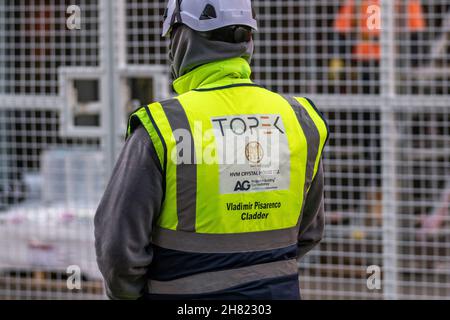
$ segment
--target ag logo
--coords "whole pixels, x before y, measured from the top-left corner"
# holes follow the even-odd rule
[[[245,148],[245,155],[247,159],[250,163],[256,164],[260,163],[264,156],[264,152],[262,147],[259,142],[254,141],[247,144]]]
[[[234,189],[234,191],[248,191],[250,188],[250,182],[246,180],[242,182],[241,181],[237,181],[237,183]]]

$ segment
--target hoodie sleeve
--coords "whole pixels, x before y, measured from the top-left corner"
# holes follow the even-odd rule
[[[322,163],[320,163],[318,171],[311,185],[306,197],[302,220],[301,220],[298,238],[298,259],[300,259],[320,242],[323,236],[325,223],[324,206],[324,176]]]
[[[159,213],[163,195],[162,186],[162,175],[156,152],[145,129],[140,125],[128,139],[125,144],[113,171],[111,178],[95,215],[95,243],[98,266],[104,278],[107,294],[110,299],[138,299],[143,295],[147,282],[146,274],[153,257],[151,242],[152,224]]]

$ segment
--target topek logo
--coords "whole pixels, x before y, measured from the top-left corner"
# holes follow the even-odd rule
[[[262,130],[263,134],[272,135],[274,130],[281,134],[284,134],[284,131],[280,125],[281,120],[280,116],[271,117],[266,115],[261,115],[259,116],[240,116],[232,117],[231,119],[227,118],[217,118],[212,120],[212,122],[217,124],[220,129],[222,136],[225,136],[225,132],[228,128],[233,134],[240,136],[246,134],[254,134],[256,130]]]

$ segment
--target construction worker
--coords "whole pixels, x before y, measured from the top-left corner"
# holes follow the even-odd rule
[[[250,0],[223,1],[219,0],[170,0],[164,17],[163,36],[170,37],[170,60],[177,97],[140,108],[130,116],[127,139],[95,217],[95,230],[97,261],[105,280],[107,295],[113,299],[300,299],[297,261],[321,240],[324,228],[322,151],[329,135],[326,122],[310,100],[303,98],[284,97],[254,84],[250,79],[251,71],[249,64],[253,53],[253,32],[258,29]]]
[[[382,25],[381,6],[380,0],[346,0],[340,8],[334,21],[333,29],[340,37],[340,44],[339,53],[340,57],[336,55],[329,63],[330,79],[333,80],[339,79],[342,83],[346,83],[345,74],[345,69],[351,62],[357,71],[354,75],[354,79],[359,80],[361,87],[354,87],[352,92],[348,92],[348,84],[344,85],[339,93],[351,93],[378,94],[380,77],[378,70],[381,57],[381,47],[380,38]],[[395,7],[398,12],[404,19],[404,25],[400,25],[402,29],[413,35],[426,30],[426,22],[420,0],[404,0],[400,1],[395,1]],[[409,56],[417,50],[417,44],[410,49]],[[348,44],[352,44],[351,50]]]

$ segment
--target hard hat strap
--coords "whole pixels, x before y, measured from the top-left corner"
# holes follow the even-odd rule
[[[181,12],[181,4],[182,0],[176,0],[176,5],[175,10],[172,16],[171,25],[172,26],[176,23],[182,23]]]

